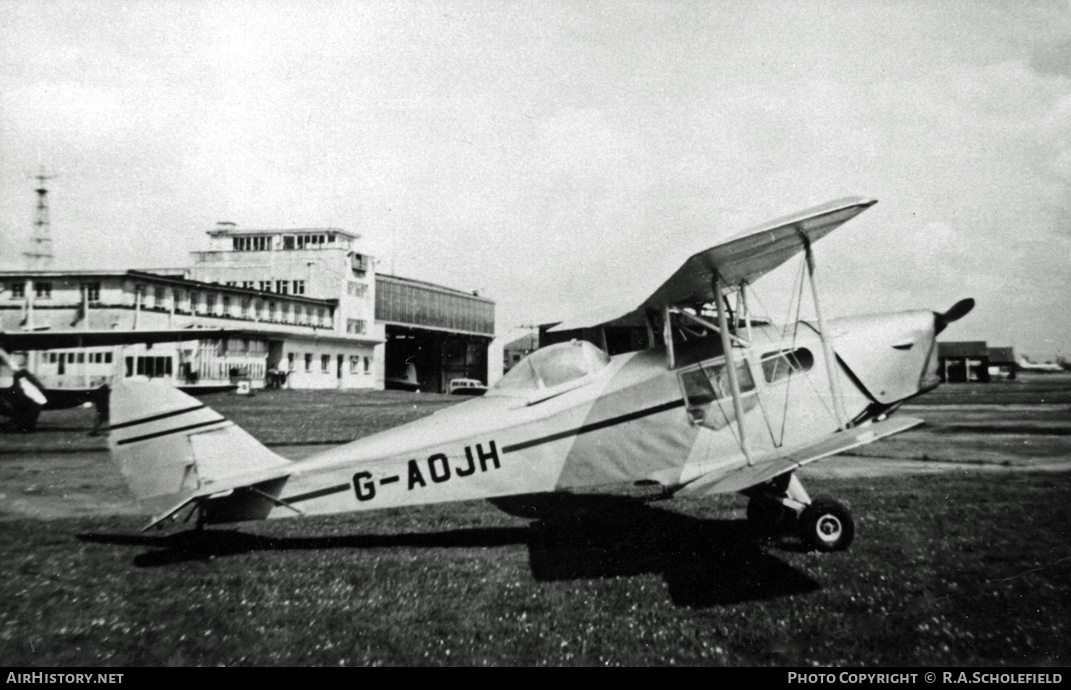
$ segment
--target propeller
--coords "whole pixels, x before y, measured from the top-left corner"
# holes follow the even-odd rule
[[[940,313],[934,312],[935,322],[935,333],[939,334],[951,323],[958,320],[968,314],[975,307],[975,300],[972,298],[967,298],[957,302],[944,313]]]

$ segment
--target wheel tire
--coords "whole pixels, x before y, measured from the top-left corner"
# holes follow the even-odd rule
[[[819,498],[806,507],[800,516],[799,527],[801,541],[806,548],[823,552],[829,552],[847,549],[853,540],[855,528],[851,513],[845,506],[834,500]]]
[[[760,496],[754,496],[749,499],[746,510],[749,531],[757,538],[768,539],[787,533],[794,521],[795,515],[793,511],[777,501]]]

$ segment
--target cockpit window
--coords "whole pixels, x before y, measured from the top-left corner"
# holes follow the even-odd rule
[[[560,343],[548,346],[534,352],[517,364],[490,389],[487,395],[500,394],[522,394],[554,387],[591,375],[603,369],[610,361],[609,356],[602,350],[587,341],[574,340],[567,343]]]
[[[810,370],[814,363],[814,358],[810,351],[804,348],[799,349],[767,353],[762,356],[761,363],[766,382],[772,384],[784,380],[797,373],[802,373]]]

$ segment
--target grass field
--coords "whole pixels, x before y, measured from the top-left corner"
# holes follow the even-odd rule
[[[857,520],[857,539],[846,553],[802,553],[795,538],[760,545],[746,538],[742,497],[659,501],[656,493],[636,488],[423,507],[328,518],[248,524],[204,533],[138,532],[145,518],[117,513],[35,520],[11,508],[13,486],[43,494],[78,489],[109,507],[122,491],[99,455],[64,452],[104,445],[86,434],[93,412],[76,410],[42,418],[45,428],[39,437],[0,435],[0,512],[0,659],[7,665],[605,665],[1066,665],[1071,644],[1071,508],[1065,494],[1071,472],[1026,470],[1037,450],[1020,442],[998,449],[990,472],[971,469],[970,452],[957,455],[965,470],[937,474],[813,480],[811,494],[832,495],[852,506]],[[453,403],[445,396],[284,392],[205,399],[269,444],[318,443],[359,436]],[[936,417],[935,428],[903,450],[912,459],[970,439],[1039,438],[1048,453],[1067,453],[1069,379],[1054,376],[1029,388],[945,391],[924,417]],[[28,462],[23,444],[32,442],[55,468],[50,473]],[[77,465],[83,455],[99,465]]]
[[[213,530],[200,539],[190,533],[140,535],[138,518],[7,522],[0,531],[0,598],[0,657],[9,665],[217,665],[462,664],[965,665],[1066,664],[1071,630],[1071,509],[1063,496],[1067,475],[1016,473],[996,483],[969,476],[883,478],[864,482],[825,482],[822,488],[856,506],[860,530],[851,550],[834,554],[801,553],[792,539],[761,547],[745,539],[740,499],[651,502],[634,490],[597,496],[560,494],[502,504],[475,503],[382,512],[359,516],[243,526],[240,530]]]

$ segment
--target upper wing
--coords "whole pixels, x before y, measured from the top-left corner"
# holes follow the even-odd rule
[[[876,203],[874,199],[850,197],[834,201],[787,216],[748,230],[731,239],[692,256],[664,283],[649,297],[638,306],[604,310],[569,319],[551,329],[557,331],[594,327],[613,320],[631,321],[637,317],[642,324],[646,310],[658,310],[667,305],[709,303],[714,300],[713,278],[716,274],[725,286],[737,286],[742,282],[750,283],[779,266],[804,249],[805,241],[812,243]]]
[[[870,443],[887,436],[907,430],[923,423],[922,419],[907,417],[898,417],[834,433],[796,448],[780,449],[773,454],[757,458],[750,465],[743,461],[735,465],[723,466],[702,475],[684,486],[679,492],[683,495],[707,495],[721,493],[737,492],[767,481],[787,472],[793,471],[809,463]]]
[[[172,329],[168,330],[153,330],[123,331],[119,330],[49,331],[5,332],[0,334],[0,347],[9,351],[22,350],[44,350],[60,348],[94,347],[101,346],[135,344],[142,343],[146,344],[205,339],[216,339],[226,337],[238,332],[221,329]]]

